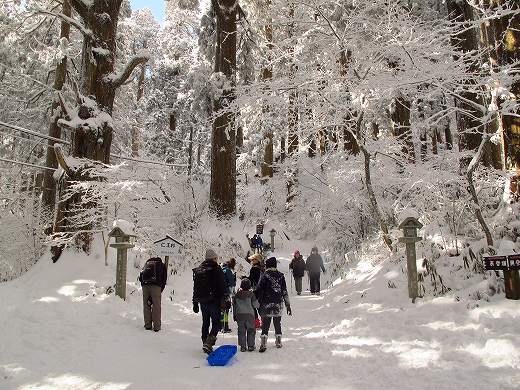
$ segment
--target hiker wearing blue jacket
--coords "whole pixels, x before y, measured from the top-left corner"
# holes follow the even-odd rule
[[[232,257],[229,261],[222,265],[222,269],[224,273],[226,284],[226,305],[224,310],[222,314],[222,332],[227,333],[231,332],[229,325],[229,313],[231,306],[231,300],[235,293],[236,281],[236,274],[234,270],[236,264],[236,260]]]

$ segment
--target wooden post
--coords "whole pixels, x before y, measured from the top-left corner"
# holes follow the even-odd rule
[[[409,296],[412,300],[412,303],[415,303],[416,298],[419,297],[418,289],[418,285],[416,257],[416,247],[415,249],[416,242],[421,241],[422,238],[417,236],[417,229],[419,229],[423,226],[416,218],[408,217],[400,224],[399,228],[403,230],[404,236],[399,238],[399,241],[406,244],[407,269],[408,277],[408,290]]]
[[[124,227],[125,230],[129,230],[127,226],[128,222],[121,220],[115,220],[113,228],[109,234],[109,237],[115,237],[115,243],[109,245],[112,247],[117,249],[116,279],[116,285],[115,294],[125,300],[126,300],[126,287],[127,265],[127,255],[128,249],[133,248],[134,244],[130,238],[136,236],[131,233],[123,231],[120,225]]]
[[[520,274],[518,270],[512,270],[506,271],[505,269],[504,273],[505,293],[507,299],[520,300]]]
[[[165,261],[166,275],[168,275],[169,260],[169,256],[167,254],[165,257]],[[169,279],[167,276],[167,282],[168,284],[168,279]]]
[[[127,248],[117,248],[117,255],[116,278],[116,295],[120,297],[124,300],[126,300],[126,286],[127,264]]]
[[[407,269],[408,275],[408,289],[409,297],[411,298],[413,303],[415,303],[415,299],[419,296],[418,291],[417,264],[416,266],[416,250],[414,242],[410,243],[408,242],[406,245]]]

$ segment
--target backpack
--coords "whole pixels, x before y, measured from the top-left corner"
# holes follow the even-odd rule
[[[157,261],[153,260],[148,260],[145,264],[140,274],[140,280],[143,285],[153,284],[157,284],[159,283],[157,270]]]
[[[206,266],[200,266],[193,269],[193,280],[194,284],[193,295],[193,300],[197,302],[205,303],[210,302],[214,294],[212,286],[212,274],[213,268]]]

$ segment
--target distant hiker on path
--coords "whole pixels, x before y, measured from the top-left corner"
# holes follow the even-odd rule
[[[259,234],[255,234],[252,239],[251,241],[254,252],[260,254],[262,253],[263,245],[263,241],[260,235]]]
[[[207,249],[205,256],[205,261],[198,267],[193,269],[193,278],[194,282],[193,293],[193,312],[199,313],[199,304],[202,314],[202,322],[201,337],[203,345],[203,351],[210,354],[213,350],[221,324],[221,310],[225,308],[226,284],[224,273],[217,262],[218,256],[212,249]]]
[[[144,326],[146,330],[152,330],[152,325],[154,331],[157,332],[161,329],[161,294],[165,287],[167,279],[167,270],[161,258],[157,257],[154,257],[147,260],[140,274],[138,279],[141,283],[142,287],[143,301]]]
[[[225,309],[222,314],[222,330],[225,334],[231,332],[229,325],[229,313],[231,306],[231,300],[235,293],[236,281],[236,274],[234,270],[236,263],[236,259],[232,258],[222,266],[223,271],[225,276],[226,286],[226,305]]]
[[[310,290],[311,294],[320,294],[320,270],[326,272],[323,261],[322,257],[319,255],[317,247],[313,247],[310,255],[307,259],[306,264],[306,268],[308,272],[310,283]]]
[[[233,319],[237,322],[238,330],[238,343],[242,352],[255,350],[255,338],[256,334],[255,321],[255,310],[260,306],[254,294],[251,290],[251,282],[248,278],[244,278],[241,282],[240,289],[233,298]]]
[[[277,261],[275,257],[271,257],[266,262],[266,271],[261,277],[255,291],[255,294],[260,304],[259,311],[262,321],[261,344],[258,352],[265,352],[266,350],[269,329],[272,320],[274,325],[276,341],[275,342],[277,348],[282,348],[282,342],[281,317],[283,313],[283,302],[285,304],[288,315],[292,315],[286,284],[285,278],[283,274],[277,270]]]
[[[295,282],[295,287],[297,295],[301,295],[302,289],[302,279],[305,273],[306,265],[305,261],[302,256],[298,250],[296,250],[293,255],[293,259],[291,261],[289,265],[289,269],[292,270],[293,277]]]

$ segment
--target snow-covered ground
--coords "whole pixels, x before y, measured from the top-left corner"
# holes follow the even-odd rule
[[[0,284],[0,389],[277,389],[365,390],[370,389],[518,389],[520,382],[520,311],[517,303],[497,296],[469,310],[467,304],[448,297],[422,301],[414,305],[410,303],[404,290],[387,288],[388,269],[383,266],[374,267],[362,260],[353,266],[346,279],[330,288],[321,296],[291,296],[294,316],[283,318],[284,348],[275,350],[272,335],[267,353],[238,353],[232,365],[225,367],[209,367],[201,350],[200,333],[200,316],[191,311],[191,276],[189,272],[173,277],[163,294],[163,327],[160,333],[145,331],[143,327],[140,291],[131,279],[136,275],[134,270],[129,270],[128,299],[125,303],[113,295],[105,295],[106,286],[113,284],[114,266],[105,267],[103,257],[68,254],[54,265],[45,257],[26,274],[15,281]],[[218,344],[236,343],[236,333],[219,337]],[[279,257],[281,270],[287,272],[287,253]],[[173,300],[168,299],[173,287]]]

